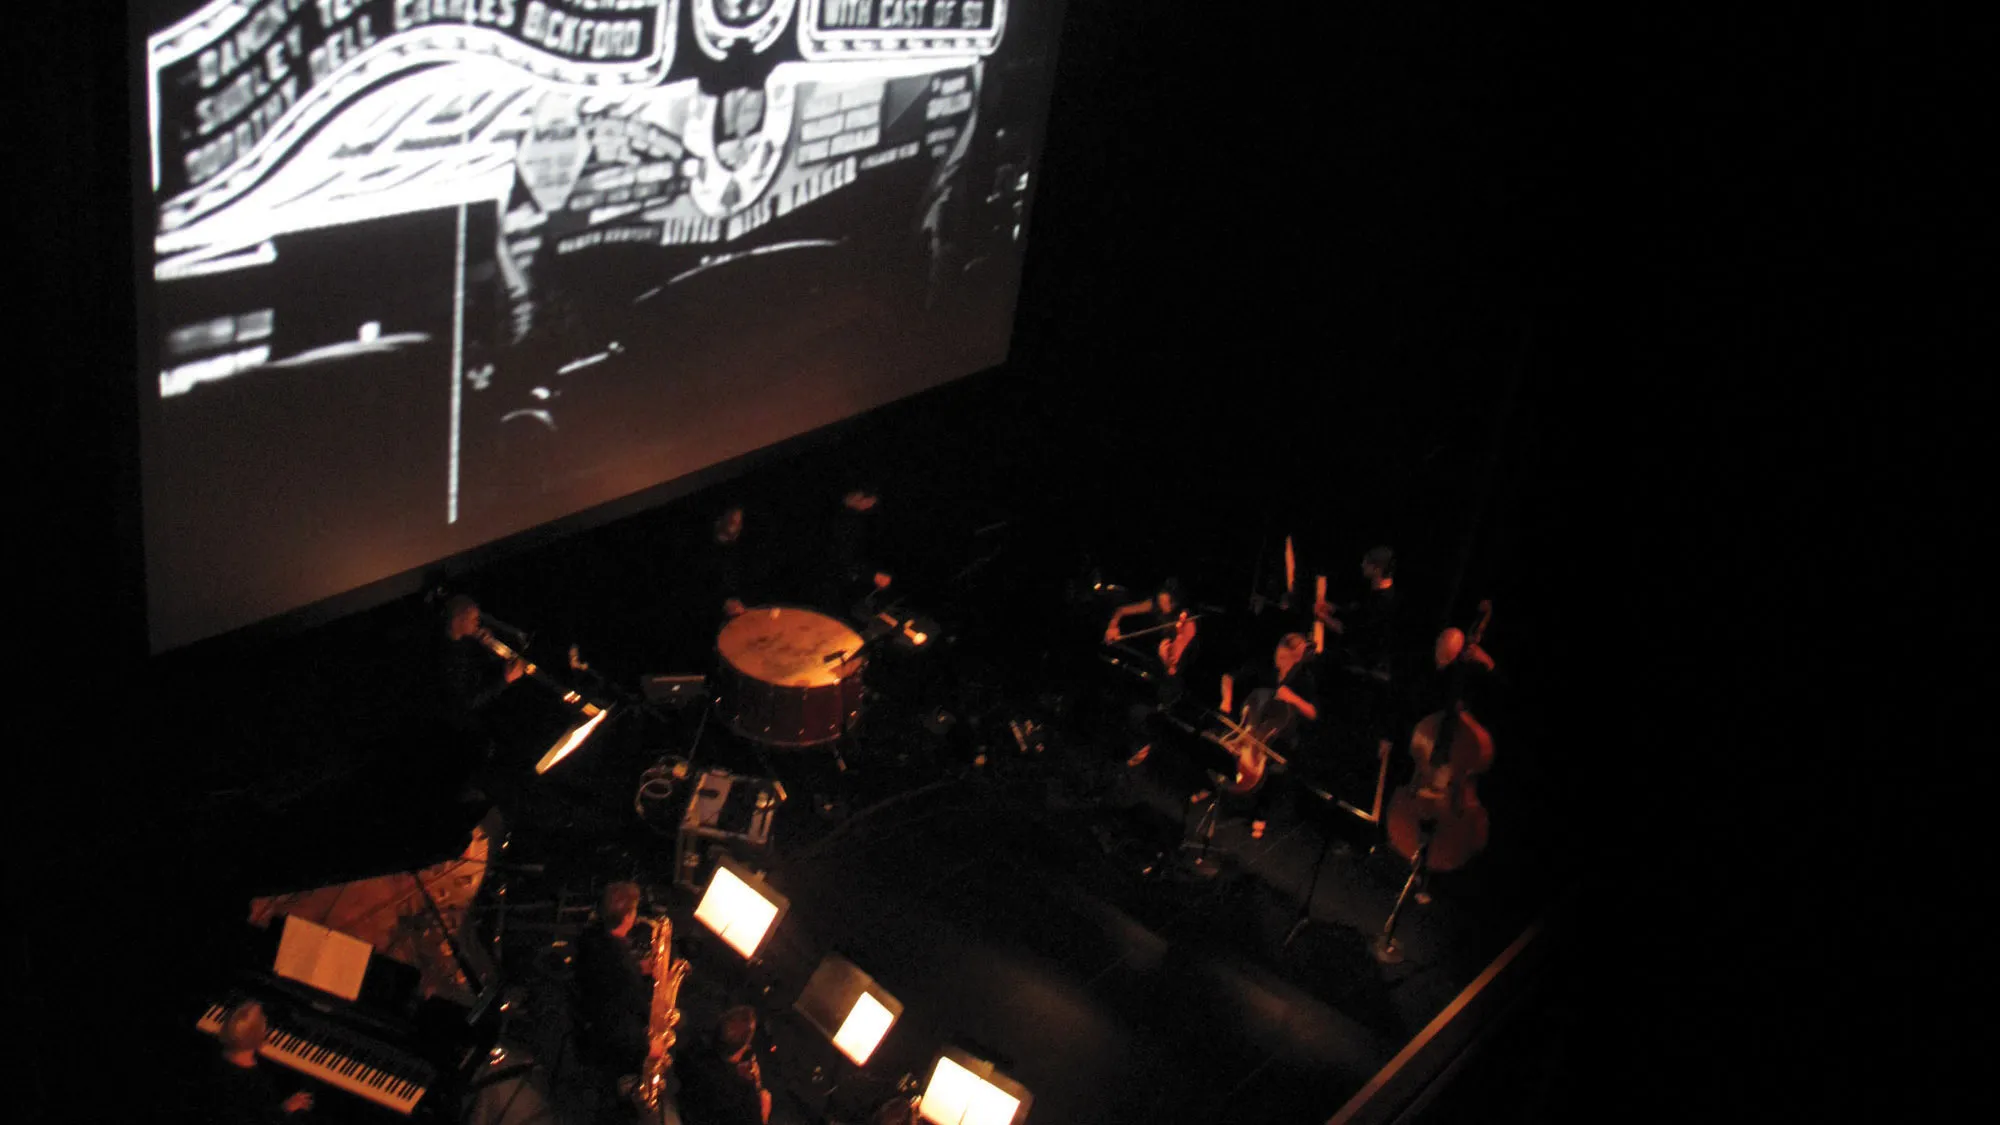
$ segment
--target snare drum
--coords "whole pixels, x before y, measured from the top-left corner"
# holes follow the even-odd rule
[[[860,714],[862,701],[863,639],[849,626],[827,615],[796,607],[760,607],[741,614],[727,624],[718,636],[717,716],[743,737],[773,746],[804,747],[835,741],[849,731]]]

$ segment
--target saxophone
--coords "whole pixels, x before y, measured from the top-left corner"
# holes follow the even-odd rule
[[[676,1027],[680,1021],[680,1014],[676,1006],[679,987],[690,967],[688,961],[673,959],[671,951],[672,920],[663,917],[655,924],[651,961],[655,978],[647,1037],[651,1050],[643,1065],[633,1092],[634,1099],[645,1112],[657,1113],[664,1093],[666,1073],[671,1064],[671,1052],[676,1042]]]

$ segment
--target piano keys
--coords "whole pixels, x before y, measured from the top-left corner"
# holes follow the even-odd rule
[[[268,1034],[258,1053],[261,1057],[335,1089],[342,1090],[408,1117],[438,1083],[438,1069],[414,1056],[346,1030],[334,1022],[302,1011],[267,1007]],[[196,1024],[199,1031],[212,1036],[220,1035],[223,1019],[234,1005],[250,998],[239,995],[210,1004]]]

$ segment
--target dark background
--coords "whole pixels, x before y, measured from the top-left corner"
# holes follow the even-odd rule
[[[1955,770],[1979,759],[1973,645],[1989,601],[1965,576],[1979,517],[1980,279],[1991,280],[1969,114],[1980,37],[1939,23],[1834,26],[1815,14],[1622,10],[1585,25],[1535,10],[1374,3],[1300,17],[1314,32],[1272,36],[1253,57],[1217,58],[1215,24],[1173,24],[1151,4],[1073,5],[1019,320],[1003,393],[967,380],[965,409],[1004,410],[1035,463],[1121,497],[1116,471],[1191,445],[1169,490],[1231,512],[1258,510],[1274,477],[1287,503],[1329,499],[1363,540],[1400,519],[1433,520],[1448,543],[1483,509],[1474,552],[1515,597],[1572,704],[1562,736],[1582,762],[1573,814],[1603,839],[1575,953],[1534,1016],[1459,1087],[1459,1120],[1498,1120],[1535,1082],[1557,1091],[1541,1119],[1655,1119],[1766,1108],[1922,1117],[1976,1040],[1924,1033],[1979,960],[1954,918],[1978,897],[1977,794]],[[136,538],[125,91],[115,18],[23,12],[26,149],[39,154],[22,258],[38,270],[25,322],[34,411],[14,555],[34,656],[10,812],[10,869],[31,921],[14,929],[22,1006],[37,1014],[28,1102],[82,1118],[62,1071],[102,1074],[86,1036],[125,1017],[157,967],[146,945],[174,925],[157,877],[175,855],[171,830],[143,836],[150,784],[202,750],[147,737]],[[1522,382],[1496,475],[1480,457],[1515,370]],[[146,1084],[129,1081],[92,1096],[143,1105]]]

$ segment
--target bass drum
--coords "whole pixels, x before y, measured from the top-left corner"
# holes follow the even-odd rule
[[[833,742],[850,731],[862,712],[862,637],[842,622],[811,610],[794,607],[758,607],[740,615],[725,625],[718,637],[717,716],[743,738],[778,747],[807,747]]]

